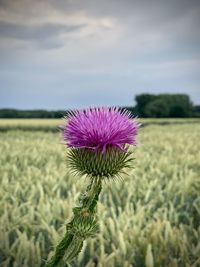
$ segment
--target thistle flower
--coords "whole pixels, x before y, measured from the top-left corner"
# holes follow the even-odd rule
[[[96,150],[101,150],[104,152],[111,146],[124,150],[124,145],[129,144],[131,145],[136,144],[136,136],[138,128],[138,124],[135,120],[131,120],[131,114],[127,111],[120,111],[119,108],[112,108],[102,107],[100,108],[90,108],[82,111],[78,111],[69,116],[67,124],[64,130],[64,139],[67,143],[69,147],[76,148],[86,148]]]
[[[119,174],[122,169],[129,166],[128,164],[131,160],[130,155],[131,154],[128,150],[128,145],[136,145],[136,137],[139,124],[135,120],[131,118],[131,114],[127,111],[122,111],[118,108],[112,108],[102,107],[100,108],[91,108],[81,111],[74,112],[69,116],[68,121],[64,129],[64,139],[66,143],[71,149],[68,154],[68,158],[70,165],[74,171],[84,175],[84,174],[95,177],[114,177]]]

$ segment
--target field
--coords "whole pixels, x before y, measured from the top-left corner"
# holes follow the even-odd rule
[[[63,123],[64,121],[60,119],[0,119],[0,132],[11,130],[35,131],[45,131],[58,132],[58,130]],[[154,125],[160,125],[187,124],[193,124],[200,123],[200,119],[196,118],[188,118],[190,119],[181,118],[175,119],[177,118],[171,119],[155,119],[149,118],[151,119],[140,119],[140,123],[141,122],[143,126]]]
[[[138,146],[134,148],[135,158],[132,170],[127,172],[122,181],[109,182],[104,185],[98,209],[100,225],[100,233],[93,239],[87,240],[82,251],[73,263],[73,267],[200,267],[200,120],[174,120],[142,120],[144,127],[140,129]],[[0,267],[43,267],[49,254],[62,236],[65,229],[65,224],[70,218],[72,214],[72,208],[75,204],[79,194],[87,186],[87,179],[71,175],[66,162],[66,150],[62,143],[61,133],[58,129],[59,120],[0,120],[0,177],[1,181],[0,198]]]

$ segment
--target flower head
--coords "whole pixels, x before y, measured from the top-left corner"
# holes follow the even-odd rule
[[[109,147],[114,147],[123,150],[126,143],[131,145],[136,143],[136,137],[138,128],[138,124],[135,120],[131,119],[131,114],[127,111],[120,111],[119,108],[113,108],[101,107],[99,108],[90,108],[85,110],[79,111],[73,113],[69,116],[67,124],[64,129],[64,139],[69,147],[76,148],[86,148],[94,150],[101,150],[105,153]]]
[[[132,145],[136,144],[136,137],[139,124],[135,120],[131,119],[131,114],[127,111],[122,111],[117,108],[110,108],[102,107],[100,108],[91,108],[81,111],[76,111],[70,115],[64,128],[64,139],[67,145],[71,148],[68,153],[68,160],[72,169],[77,173],[94,177],[109,178],[120,176],[123,168],[130,167],[130,162],[132,162],[132,152],[128,152],[128,145]]]

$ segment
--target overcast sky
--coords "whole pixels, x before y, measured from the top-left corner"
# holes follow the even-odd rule
[[[188,93],[195,104],[200,104],[200,0],[194,0],[145,0],[38,0],[0,0],[0,107],[8,107],[28,109],[35,108],[59,109],[76,108],[98,105],[133,105],[134,96],[143,92],[154,93]]]

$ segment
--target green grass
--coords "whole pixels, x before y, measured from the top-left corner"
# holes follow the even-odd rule
[[[100,226],[100,233],[93,239],[87,240],[81,253],[71,266],[78,267],[132,267],[200,267],[200,261],[200,168],[200,144],[199,137],[200,123],[189,123],[185,120],[184,124],[162,125],[152,125],[140,129],[139,144],[135,149],[135,159],[132,170],[120,181],[105,184],[98,207]],[[0,132],[0,177],[1,181],[0,198],[0,267],[44,267],[45,260],[64,233],[64,224],[69,220],[80,191],[86,187],[87,179],[71,176],[66,164],[66,149],[62,144],[61,133],[57,132],[33,131],[16,130]],[[48,122],[51,127],[57,127],[58,121],[41,120]]]

